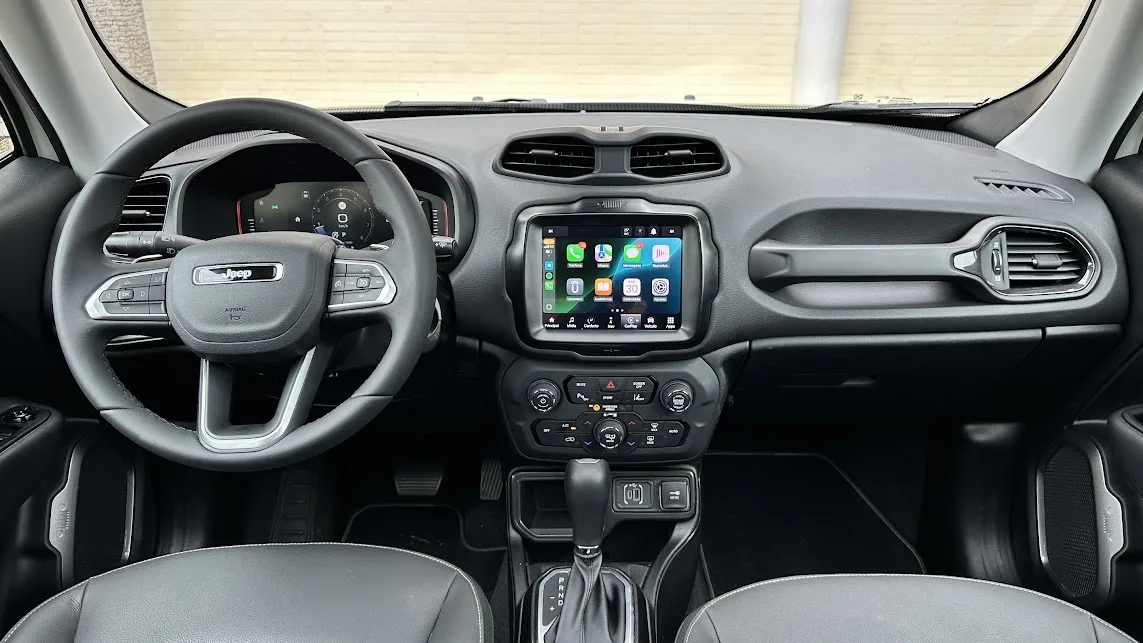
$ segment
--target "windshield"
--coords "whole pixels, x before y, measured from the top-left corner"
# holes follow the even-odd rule
[[[806,105],[837,101],[976,103],[1006,94],[1028,83],[1052,62],[1069,41],[1087,6],[1082,0],[623,0],[82,0],[88,14],[108,52],[140,82],[184,105],[238,96],[277,97],[321,108],[379,106],[391,101],[457,101],[542,98],[551,101],[682,101],[690,96],[697,102],[778,105]]]

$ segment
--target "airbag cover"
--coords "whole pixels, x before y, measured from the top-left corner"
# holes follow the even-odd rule
[[[166,296],[169,319],[180,339],[196,354],[219,361],[244,361],[287,359],[301,354],[318,343],[321,319],[326,309],[332,261],[337,243],[322,235],[293,232],[266,232],[207,241],[185,248],[174,258],[167,277]]]

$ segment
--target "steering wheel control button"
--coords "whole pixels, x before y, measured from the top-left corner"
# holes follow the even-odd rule
[[[655,499],[653,494],[654,486],[652,482],[644,480],[618,480],[613,483],[613,506],[618,511],[653,511],[655,507]]]
[[[360,308],[388,304],[393,300],[396,291],[392,279],[381,265],[373,262],[335,259],[333,274],[331,278],[329,310],[334,311],[344,308]]]
[[[91,319],[106,319],[159,320],[166,316],[165,295],[166,269],[147,271],[113,278],[104,283],[85,305]]]
[[[594,432],[594,436],[598,445],[608,450],[617,448],[623,443],[626,436],[626,432],[622,424],[618,420],[612,419],[607,419],[597,423]]]
[[[383,276],[379,265],[374,263],[360,262],[346,262],[346,274],[350,276],[362,275],[369,276]]]
[[[660,400],[663,406],[669,411],[675,413],[680,413],[684,412],[690,408],[694,400],[693,390],[689,384],[680,380],[676,380],[668,383],[664,386],[660,394]]]
[[[549,412],[559,404],[561,397],[558,386],[554,383],[548,380],[538,380],[531,385],[528,390],[527,395],[529,402],[534,410],[543,413]]]
[[[690,497],[689,483],[685,480],[664,480],[660,485],[660,505],[664,511],[686,511],[689,509]]]
[[[620,377],[597,377],[596,380],[598,389],[603,392],[609,392],[622,391],[625,385],[626,378]]]

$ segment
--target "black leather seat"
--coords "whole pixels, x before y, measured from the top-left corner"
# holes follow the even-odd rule
[[[342,544],[300,544],[296,545],[258,545],[195,550],[148,560],[87,580],[46,601],[21,620],[0,643],[47,643],[113,641],[117,643],[170,641],[252,642],[257,641],[293,642],[492,643],[492,618],[487,600],[473,580],[453,565],[418,553],[375,546]]]
[[[986,581],[945,577],[896,575],[832,575],[783,578],[747,586],[716,598],[689,616],[681,627],[675,643],[755,643],[764,642],[833,643],[979,643],[984,642],[1029,643],[1131,643],[1133,639],[1106,622],[1069,603],[1025,589]]]

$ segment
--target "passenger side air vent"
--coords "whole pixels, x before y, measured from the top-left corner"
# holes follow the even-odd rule
[[[565,178],[573,178],[592,174],[596,168],[596,147],[592,144],[571,136],[551,136],[517,140],[508,144],[501,157],[501,165],[503,169],[517,173],[548,177]]]
[[[162,229],[170,193],[170,180],[166,177],[152,177],[137,180],[126,196],[123,204],[121,220],[117,230],[121,232],[136,231],[158,231]]]
[[[724,167],[724,159],[721,151],[715,143],[704,139],[676,136],[657,136],[645,140],[632,146],[630,150],[630,171],[635,174],[651,178],[666,178],[700,174],[709,174],[721,171]]]
[[[977,181],[993,192],[1009,196],[1032,198],[1050,201],[1069,202],[1073,199],[1058,189],[1046,185],[1031,183],[1006,181],[978,178]]]
[[[1070,235],[1056,231],[1012,228],[1005,231],[1006,260],[1008,276],[1008,294],[1048,294],[1073,291],[1085,287],[1091,278],[1095,263],[1087,252]]]

